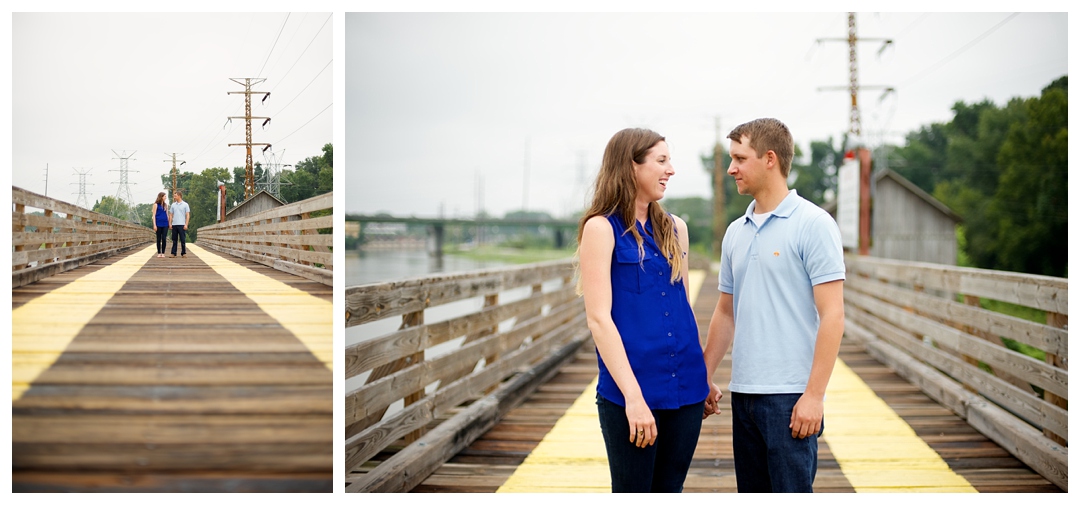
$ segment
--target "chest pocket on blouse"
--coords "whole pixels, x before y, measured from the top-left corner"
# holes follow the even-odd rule
[[[619,289],[635,293],[641,293],[645,281],[642,277],[648,269],[649,263],[648,256],[642,262],[637,247],[615,248],[614,260],[612,267],[612,289]]]

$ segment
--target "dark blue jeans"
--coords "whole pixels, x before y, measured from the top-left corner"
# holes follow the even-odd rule
[[[171,255],[176,257],[178,243],[181,245],[181,255],[186,255],[186,230],[184,229],[184,225],[174,225],[172,228],[172,238],[173,244],[171,250]]]
[[[612,483],[612,492],[681,492],[696,448],[702,421],[704,401],[674,409],[652,409],[657,428],[657,438],[653,445],[640,449],[629,441],[629,425],[624,408],[597,395],[598,414],[605,443]]]
[[[738,492],[743,493],[782,492],[795,492],[812,493],[817,467],[818,438],[824,430],[824,420],[822,424],[822,431],[803,439],[793,438],[790,426],[792,410],[802,394],[753,394],[731,393],[732,431],[735,467]]]
[[[168,231],[168,225],[164,226],[157,226],[156,234],[157,254],[164,254],[166,249],[166,242]]]

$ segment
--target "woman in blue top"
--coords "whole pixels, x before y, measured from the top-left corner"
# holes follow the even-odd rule
[[[167,234],[170,227],[170,220],[165,199],[166,193],[160,191],[153,206],[153,228],[156,233],[157,257],[161,258],[165,258],[166,240]]]
[[[710,392],[696,321],[688,300],[687,265],[688,236],[685,221],[664,211],[659,203],[674,172],[665,138],[647,129],[626,129],[616,133],[608,143],[595,184],[592,204],[584,215],[578,232],[579,290],[584,296],[587,317],[599,358],[597,405],[609,463],[613,492],[680,492],[697,445],[706,397]]]

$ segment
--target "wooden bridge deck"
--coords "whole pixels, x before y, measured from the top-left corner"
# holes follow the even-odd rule
[[[331,492],[333,487],[332,287],[189,244],[186,258],[156,258],[153,244],[12,290],[13,364],[12,429],[12,491],[290,491]]]
[[[893,492],[1061,493],[1061,490],[877,361],[846,339],[839,356],[842,363],[830,384],[830,403],[840,403],[847,396],[856,411],[856,415],[879,415],[846,424],[841,415],[827,414],[824,440],[820,443],[816,493]],[[587,342],[568,365],[492,429],[463,450],[412,491],[417,492],[464,493],[469,492],[607,492],[607,470],[599,427],[588,415],[595,416],[592,381],[596,378],[595,349]],[[685,486],[685,492],[736,492],[731,446],[731,424],[729,404],[725,397],[722,415],[710,417],[703,425],[698,447]],[[715,276],[708,275],[694,306],[700,327],[705,332],[718,296]],[[725,386],[729,378],[730,356],[716,372],[716,381]],[[855,425],[870,433],[854,434],[848,430]],[[849,393],[848,389],[864,389],[865,397]],[[374,459],[381,460],[393,453],[393,447]],[[555,473],[560,466],[570,468],[570,472]]]

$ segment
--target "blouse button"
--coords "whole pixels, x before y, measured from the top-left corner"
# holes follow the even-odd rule
[[[676,373],[673,372],[671,375],[672,377],[676,377]]]
[[[672,333],[670,332],[669,331],[667,335],[669,336],[672,336]],[[674,355],[673,353],[672,356]]]
[[[667,316],[670,314],[668,312],[664,312],[664,315]]]
[[[666,292],[662,292],[661,294],[662,296],[666,296]]]

